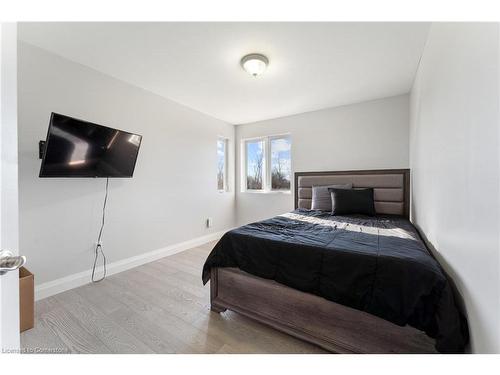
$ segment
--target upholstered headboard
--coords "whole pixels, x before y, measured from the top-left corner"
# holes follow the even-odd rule
[[[312,186],[352,183],[354,188],[374,188],[375,209],[378,214],[390,214],[401,215],[409,219],[409,205],[410,173],[410,169],[390,169],[386,170],[368,170],[346,171],[312,172],[295,172],[295,208],[305,208],[310,209],[311,205],[312,191]]]

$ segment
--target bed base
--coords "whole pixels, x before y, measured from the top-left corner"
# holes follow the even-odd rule
[[[335,303],[318,296],[296,290],[273,281],[254,276],[235,268],[211,268],[211,310],[219,314],[227,309],[241,314],[293,336],[321,347],[330,352],[339,353],[436,353],[433,340],[422,332],[408,326],[401,327],[370,314]]]

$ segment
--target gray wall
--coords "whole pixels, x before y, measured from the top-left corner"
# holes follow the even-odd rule
[[[312,112],[244,125],[236,126],[236,159],[237,177],[241,172],[241,141],[246,138],[286,133],[290,133],[292,138],[292,171],[303,171],[400,168],[409,168],[408,144],[409,140],[408,95],[393,97]],[[236,184],[237,198],[237,221],[239,225],[266,218],[289,211],[293,209],[293,194],[242,192],[239,177]]]
[[[20,205],[20,251],[29,258],[29,269],[36,275],[37,284],[87,270],[92,266],[93,249],[99,229],[105,183],[104,179],[39,179],[38,141],[45,138],[51,111],[142,134],[143,139],[133,179],[111,179],[103,243],[109,263],[232,227],[235,220],[235,206],[234,191],[219,194],[216,183],[216,146],[217,136],[229,137],[230,150],[234,149],[234,127],[230,125],[163,98],[37,48],[20,41],[18,55],[19,177]],[[205,218],[213,217],[214,228],[205,229]],[[234,186],[234,173],[231,173],[230,186]]]
[[[412,172],[412,203],[413,221],[423,232],[441,263],[456,283],[465,303],[471,332],[472,352],[498,353],[500,349],[500,318],[499,195],[499,31],[498,24],[432,24],[428,40],[411,94],[410,161]]]

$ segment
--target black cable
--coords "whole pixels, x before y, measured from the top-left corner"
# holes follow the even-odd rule
[[[105,213],[108,194],[109,178],[106,179],[105,195],[102,213],[102,221],[95,250],[95,255],[92,272],[92,282],[99,282],[105,279],[106,275],[106,257],[103,250],[101,243],[101,239],[105,223]],[[99,252],[101,252],[103,259],[103,274],[102,278],[95,280],[95,273]]]

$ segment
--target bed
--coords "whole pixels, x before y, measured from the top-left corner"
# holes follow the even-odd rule
[[[413,225],[409,221],[409,169],[327,172],[304,172],[295,174],[295,211],[229,231],[221,239],[208,257],[203,270],[203,283],[210,281],[212,310],[219,313],[228,309],[257,320],[272,327],[336,353],[456,353],[463,352],[468,340],[467,322],[458,308],[450,285],[442,269],[426,248]],[[310,210],[312,186],[350,183],[355,188],[373,188],[376,216],[371,217],[360,215],[332,216],[327,212]]]

